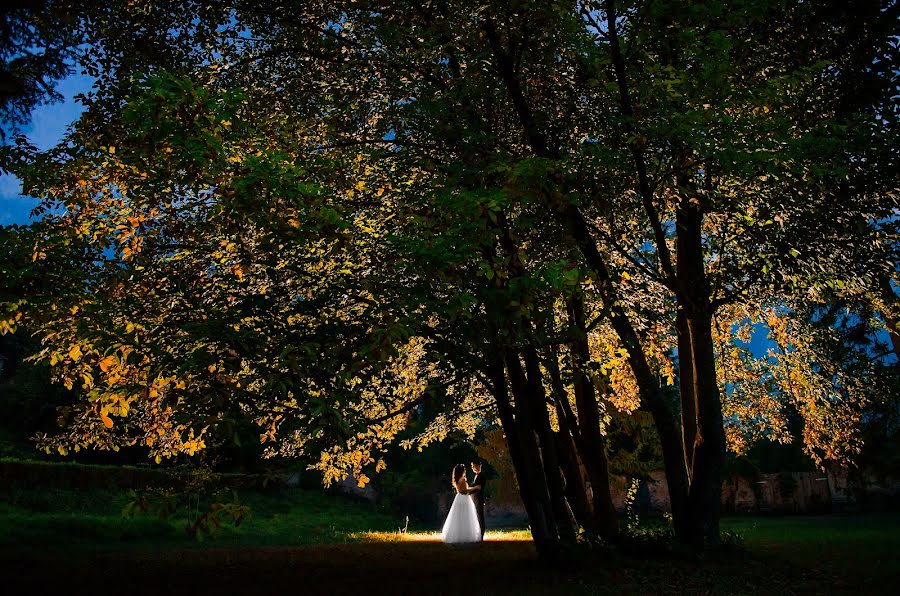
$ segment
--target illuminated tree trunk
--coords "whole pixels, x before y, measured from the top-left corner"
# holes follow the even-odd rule
[[[726,443],[721,403],[716,376],[712,334],[711,315],[707,312],[701,312],[688,317],[693,352],[694,374],[694,391],[697,406],[698,434],[694,447],[690,489],[690,508],[693,543],[698,546],[708,543],[714,544],[719,542],[719,523]]]
[[[716,376],[715,355],[712,330],[712,310],[709,281],[705,271],[702,237],[702,204],[688,174],[680,174],[678,182],[684,193],[676,214],[676,236],[679,328],[679,360],[684,355],[691,365],[682,364],[680,383],[685,454],[690,484],[689,499],[690,529],[690,542],[699,548],[705,543],[719,543],[719,523],[726,443],[720,395]],[[687,330],[687,341],[683,335]]]
[[[697,425],[697,409],[693,370],[694,366],[692,354],[690,331],[683,311],[679,309],[676,316],[677,348],[679,369],[678,370],[682,432],[685,466],[689,481],[692,476],[694,448],[695,442],[698,436]]]

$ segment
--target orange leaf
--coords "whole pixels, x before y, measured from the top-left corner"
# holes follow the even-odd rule
[[[83,354],[78,345],[74,345],[70,350],[68,354],[71,359],[76,362],[80,360]]]

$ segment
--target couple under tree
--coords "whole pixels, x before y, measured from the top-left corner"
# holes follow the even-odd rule
[[[453,485],[457,493],[455,497],[442,530],[443,541],[447,543],[467,543],[483,541],[485,531],[484,518],[484,497],[483,492],[485,481],[481,471],[481,463],[474,462],[470,464],[474,476],[472,485],[468,484],[466,476],[466,468],[464,464],[457,464],[453,469],[452,475]]]

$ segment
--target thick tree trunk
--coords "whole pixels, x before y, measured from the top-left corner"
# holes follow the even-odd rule
[[[693,351],[690,333],[683,311],[679,309],[676,318],[677,345],[679,365],[679,385],[682,431],[685,465],[689,481],[692,477],[694,450],[698,437],[697,408],[694,375]]]
[[[533,539],[539,555],[543,560],[556,561],[559,557],[559,543],[555,529],[548,526],[546,486],[543,482],[543,474],[539,474],[540,462],[539,457],[535,468],[534,453],[529,453],[522,435],[531,434],[533,440],[533,431],[516,418],[510,399],[509,389],[502,360],[498,359],[488,363],[487,371],[491,384],[491,391],[497,403],[498,413],[503,427],[519,487],[521,497],[528,516]]]
[[[691,543],[698,547],[719,541],[719,523],[726,443],[720,393],[717,382],[712,327],[712,311],[709,282],[705,270],[702,236],[702,203],[688,173],[678,175],[678,183],[682,190],[682,198],[676,214],[677,253],[678,309],[681,325],[679,329],[679,358],[684,345],[685,354],[690,354],[691,368],[682,370],[684,377],[680,383],[682,411],[686,421],[684,429],[686,459],[689,453]],[[694,436],[693,445],[689,448],[691,432]],[[689,341],[684,341],[683,333],[686,329]],[[695,416],[696,423],[689,417],[692,412]]]
[[[564,540],[574,544],[577,533],[571,522],[570,510],[566,501],[562,474],[556,440],[550,424],[547,399],[544,388],[543,378],[537,353],[533,346],[525,345],[522,350],[528,384],[529,396],[534,409],[535,427],[538,435],[547,483],[560,536]]]
[[[707,311],[687,316],[693,351],[695,390],[697,405],[699,439],[694,446],[690,500],[693,536],[692,541],[696,546],[719,543],[719,522],[721,506],[721,496],[724,474],[726,442],[721,402],[716,376],[712,331],[712,317]]]

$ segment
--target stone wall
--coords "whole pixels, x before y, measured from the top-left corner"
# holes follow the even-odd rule
[[[756,481],[734,476],[726,480],[722,490],[722,513],[748,513],[811,514],[833,512],[869,507],[873,509],[900,508],[900,480],[868,478],[863,488],[853,488],[846,473],[798,472],[777,474],[763,474]],[[654,470],[648,480],[642,480],[636,493],[635,506],[639,512],[665,513],[671,510],[666,479],[663,470]],[[499,522],[528,519],[521,504],[495,504],[489,500],[485,507],[488,520],[493,517]],[[628,489],[627,478],[620,476],[612,476],[610,486],[613,502],[618,512],[623,513]]]

